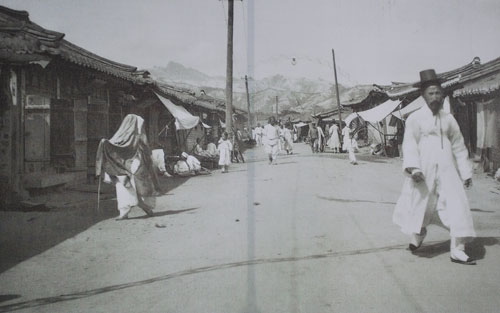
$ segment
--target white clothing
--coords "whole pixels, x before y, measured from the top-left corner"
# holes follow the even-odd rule
[[[263,134],[265,139],[264,142],[265,147],[265,151],[269,156],[273,163],[276,159],[279,152],[279,133],[277,128],[270,124],[268,124],[264,127],[264,131]]]
[[[166,171],[165,158],[163,149],[154,149],[156,150],[152,150],[152,159],[154,168],[161,173],[165,173]]]
[[[223,166],[227,166],[231,164],[231,152],[233,148],[232,144],[230,140],[224,140],[221,138],[219,142],[218,151],[219,149],[219,165]]]
[[[193,156],[189,155],[186,160],[187,165],[188,165],[190,170],[196,172],[197,172],[201,170],[201,164],[199,160]]]
[[[207,150],[206,150],[209,154],[210,156],[214,157],[219,155],[219,150],[218,152],[217,147],[214,143],[210,142],[207,146]]]
[[[277,129],[277,128],[270,124],[268,124],[264,127],[263,134],[264,139],[265,137],[264,144],[267,145],[277,145],[279,140],[279,133]]]
[[[139,197],[133,180],[129,180],[127,176],[116,176],[117,180],[115,186],[117,197],[117,203],[118,209],[120,213],[119,218],[126,217],[134,206],[138,206],[140,202],[144,203],[148,206],[154,208],[156,201],[155,197],[143,196]],[[107,175],[105,172],[105,176]]]
[[[258,146],[262,145],[263,143],[263,129],[260,127],[256,127],[255,130],[256,142]]]
[[[425,212],[437,210],[444,224],[448,225],[451,237],[476,237],[469,205],[464,189],[462,180],[466,180],[472,177],[472,170],[468,155],[460,129],[454,117],[442,110],[435,117],[429,107],[425,106],[412,114],[407,120],[403,144],[404,156],[403,169],[406,176],[401,194],[394,211],[393,220],[406,234],[419,233],[428,221]],[[408,173],[411,168],[417,169],[423,173],[425,181],[418,183],[414,182]]]
[[[284,139],[285,143],[284,146],[285,150],[289,150],[291,152],[293,149],[293,141],[292,134],[290,130],[291,129],[285,128],[283,132]]]
[[[319,126],[317,126],[318,136],[318,143],[319,147],[321,147],[325,137],[325,135],[321,127]]]
[[[334,124],[330,127],[329,132],[330,138],[327,144],[328,144],[329,147],[334,149],[337,148],[337,149],[340,148],[340,141],[338,133],[338,126]]]
[[[351,138],[350,133],[351,131],[349,127],[346,126],[342,129],[343,143],[342,149],[344,150],[348,150],[351,145]]]

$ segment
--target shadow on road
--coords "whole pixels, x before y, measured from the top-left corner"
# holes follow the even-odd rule
[[[8,294],[6,295],[0,295],[0,303],[3,302],[8,301],[22,297],[20,296],[22,295],[12,294]]]
[[[393,202],[375,201],[371,200],[353,199],[345,199],[329,197],[317,195],[316,197],[323,200],[339,202],[344,203],[368,203],[387,204],[394,205],[397,203]]]
[[[486,254],[486,250],[485,246],[491,246],[498,245],[500,242],[498,237],[478,237],[473,239],[470,243],[466,244],[466,253],[472,258],[478,260],[484,259]],[[450,249],[450,240],[445,241],[428,245],[424,245],[417,250],[411,253],[417,256],[427,258],[432,258],[442,254],[449,253]]]
[[[178,214],[195,210],[200,209],[198,208],[190,208],[188,209],[174,210],[170,210],[158,212],[154,212],[154,215],[151,217],[160,217],[165,216]],[[146,215],[142,215],[142,216],[133,217],[129,217],[128,220],[141,219],[145,219],[150,218],[150,217]]]
[[[86,230],[96,224],[104,220],[117,217],[116,201],[114,187],[110,185],[104,184],[101,196],[100,208],[97,212],[97,184],[74,187],[70,189],[60,191],[56,193],[43,195],[43,200],[54,206],[49,206],[49,210],[41,211],[0,211],[0,269],[0,274],[20,263],[33,257]],[[160,184],[163,192],[170,192],[187,181],[190,177],[160,177]],[[156,212],[154,217],[177,214],[197,209],[190,208],[185,210]]]

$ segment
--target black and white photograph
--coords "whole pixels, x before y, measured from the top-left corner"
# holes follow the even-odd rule
[[[0,0],[0,312],[95,313],[185,313],[487,313],[500,312],[500,2],[495,0],[31,0]]]

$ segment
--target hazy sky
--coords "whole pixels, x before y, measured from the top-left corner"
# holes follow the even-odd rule
[[[247,66],[247,35],[250,26],[255,28],[255,77],[261,77],[277,73],[297,77],[322,78],[333,81],[331,48],[335,49],[340,83],[348,84],[367,83],[388,83],[392,81],[416,81],[420,70],[434,68],[439,72],[462,66],[478,55],[483,62],[500,56],[500,1],[496,0],[407,0],[246,0],[235,2],[234,65],[235,76],[244,76]],[[226,38],[227,0],[35,0],[0,0],[1,5],[29,11],[31,20],[46,28],[66,33],[66,39],[104,57],[141,68],[166,65],[170,61],[176,61],[212,75],[224,75],[226,66]],[[248,24],[248,1],[254,1],[255,19]],[[291,57],[297,58],[297,65],[291,65]]]

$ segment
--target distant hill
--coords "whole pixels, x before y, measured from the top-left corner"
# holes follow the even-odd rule
[[[271,113],[276,111],[276,96],[278,96],[278,106],[279,112],[295,112],[303,114],[318,113],[336,108],[336,101],[335,88],[331,82],[320,79],[298,78],[289,78],[279,74],[250,82],[250,86],[254,86],[251,95],[252,111],[262,113]],[[225,99],[225,78],[210,76],[195,69],[189,68],[175,62],[169,62],[165,68],[157,66],[149,70],[154,79],[177,86],[189,88],[198,93],[202,90],[208,95],[218,98]],[[236,107],[246,109],[247,104],[244,79],[235,76],[233,83],[233,102]],[[341,98],[349,97],[357,87],[347,88],[339,84],[339,90]]]

